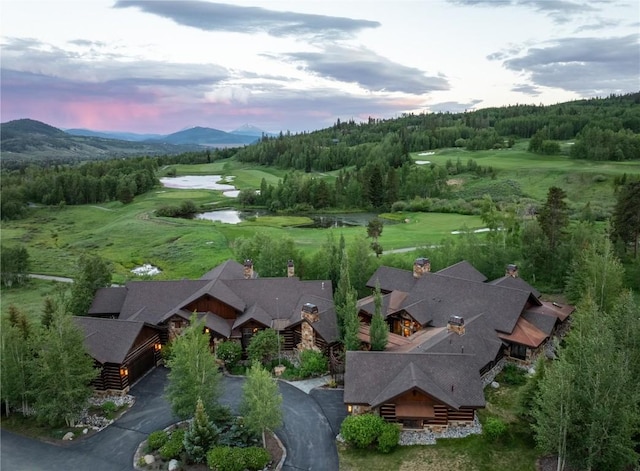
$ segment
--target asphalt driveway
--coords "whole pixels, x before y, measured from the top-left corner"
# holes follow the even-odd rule
[[[133,456],[139,444],[152,432],[165,427],[177,421],[163,395],[167,372],[165,368],[156,368],[132,388],[131,394],[136,397],[136,401],[129,411],[113,424],[102,431],[90,437],[63,445],[54,445],[27,438],[2,430],[0,440],[0,469],[16,471],[65,471],[69,470],[108,471],[129,471],[133,469]],[[336,430],[344,416],[341,391],[315,390],[309,395],[287,383],[280,382],[280,390],[283,396],[283,413],[284,425],[276,432],[287,449],[287,456],[283,470],[319,470],[326,471],[338,469],[338,459],[335,441]],[[221,402],[230,405],[236,412],[242,395],[243,378],[225,377]]]

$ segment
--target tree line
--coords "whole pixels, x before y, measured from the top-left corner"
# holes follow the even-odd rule
[[[15,170],[2,170],[1,179],[2,219],[17,219],[25,213],[27,204],[59,205],[64,204],[72,205],[101,203],[118,200],[124,203],[130,203],[135,196],[148,192],[159,183],[156,173],[158,162],[151,158],[137,158],[133,159],[94,161],[75,166],[62,166],[44,167],[32,166]]]

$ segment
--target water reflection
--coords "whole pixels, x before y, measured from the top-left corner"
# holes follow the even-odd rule
[[[237,189],[232,185],[224,183],[218,183],[224,178],[220,175],[206,175],[202,176],[189,176],[167,177],[160,178],[160,181],[164,187],[178,189],[205,189],[226,191],[234,191]],[[233,177],[226,177],[227,181]]]

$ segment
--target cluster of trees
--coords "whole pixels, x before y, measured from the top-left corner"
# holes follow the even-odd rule
[[[2,286],[7,287],[17,286],[21,285],[27,281],[30,261],[28,252],[26,248],[22,246],[13,247],[9,246],[2,246],[0,249],[0,279]]]
[[[160,183],[155,174],[157,167],[157,161],[150,158],[131,159],[88,162],[78,166],[29,167],[11,171],[3,168],[1,174],[2,185],[1,189],[2,219],[16,219],[24,214],[27,203],[50,205],[70,204],[68,205],[99,203],[118,200],[124,203],[130,203],[136,195],[146,193]]]
[[[609,238],[605,236],[593,241],[573,264],[569,278],[567,295],[580,303],[573,317],[572,327],[558,353],[558,359],[546,365],[541,364],[529,388],[528,401],[529,413],[538,446],[543,452],[558,454],[558,469],[562,469],[566,463],[577,469],[593,470],[598,469],[624,470],[638,462],[637,435],[640,428],[640,391],[637,386],[640,382],[640,332],[639,311],[631,292],[624,288],[624,269],[614,253]]]
[[[1,397],[7,417],[12,411],[19,411],[26,415],[34,415],[39,422],[53,427],[65,424],[70,427],[77,421],[92,392],[90,382],[98,374],[93,365],[93,360],[87,353],[84,346],[84,335],[74,323],[63,305],[48,300],[45,306],[46,312],[42,317],[42,324],[38,325],[29,320],[25,313],[14,306],[9,306],[8,315],[2,318],[2,327],[0,333],[0,371],[2,383]]]

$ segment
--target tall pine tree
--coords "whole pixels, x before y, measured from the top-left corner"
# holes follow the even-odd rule
[[[384,319],[382,311],[382,296],[379,283],[377,280],[374,293],[374,303],[375,307],[370,328],[370,338],[371,350],[376,351],[381,351],[385,349],[387,344],[389,333],[389,329]]]

